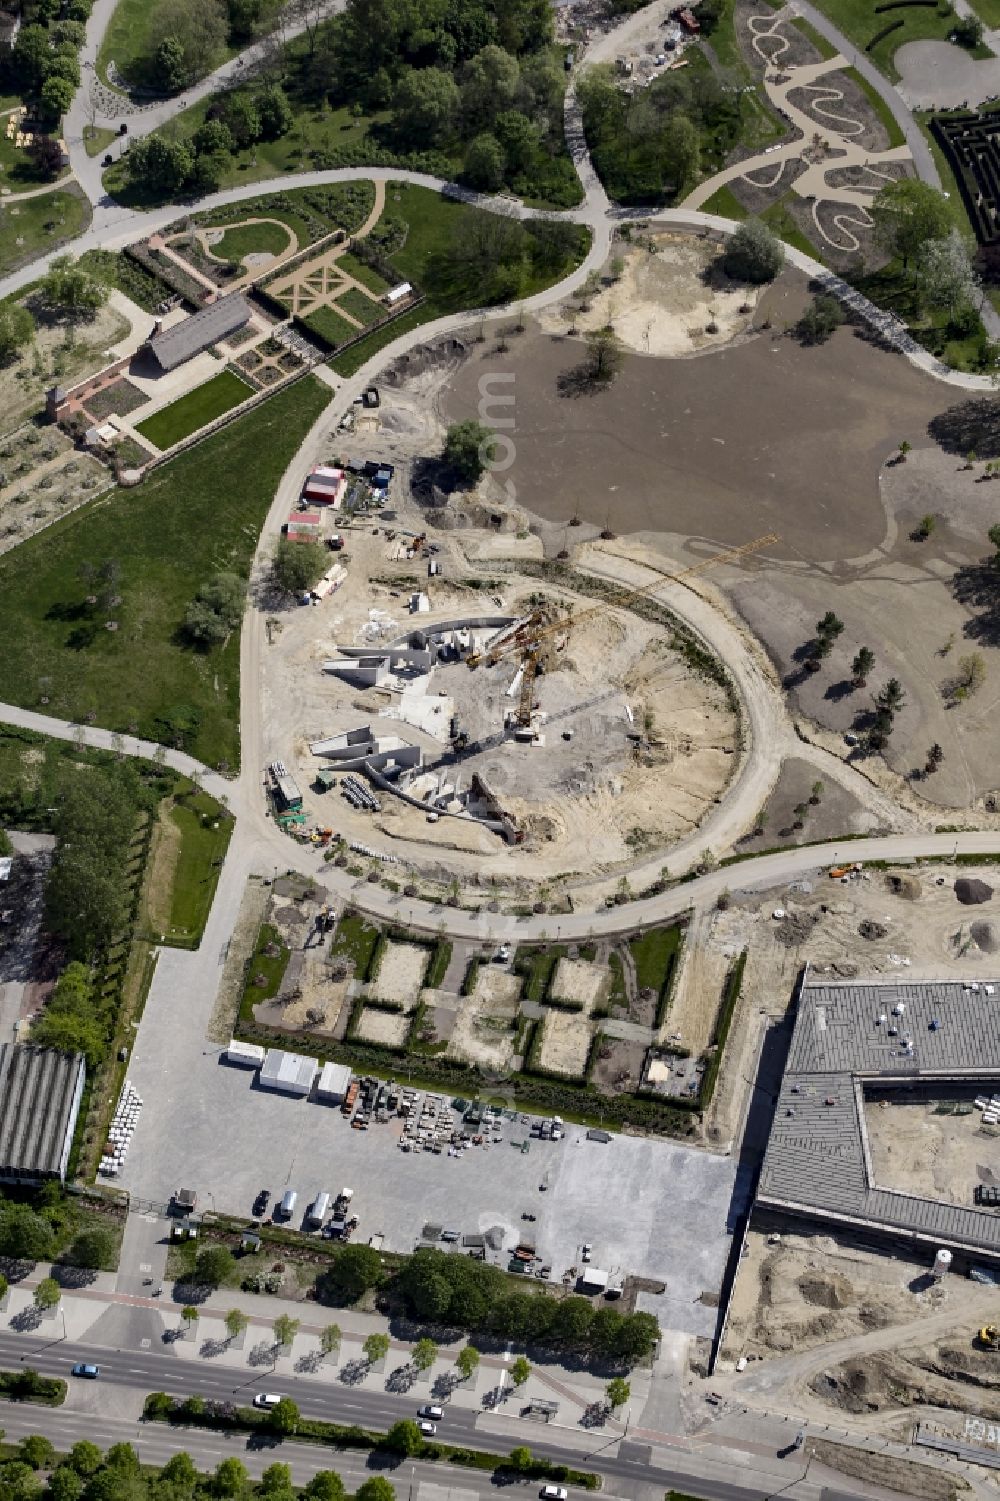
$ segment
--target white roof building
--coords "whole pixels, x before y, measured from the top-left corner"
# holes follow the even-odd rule
[[[310,1093],[318,1071],[318,1065],[315,1059],[277,1049],[268,1049],[258,1077],[260,1087],[304,1097]]]

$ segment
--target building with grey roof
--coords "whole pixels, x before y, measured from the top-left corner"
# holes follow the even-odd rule
[[[252,311],[249,304],[241,293],[232,293],[208,305],[169,328],[153,335],[148,342],[147,347],[162,370],[168,372],[240,329],[251,319]]]
[[[37,1183],[51,1179],[64,1180],[83,1093],[85,1070],[83,1054],[70,1055],[47,1049],[9,1043],[0,1045],[0,1182]]]
[[[835,984],[812,983],[807,975],[801,987],[794,1030],[757,1191],[756,1205],[816,1220],[877,1231],[896,1237],[1000,1259],[1000,1215],[974,1206],[971,1183],[968,1207],[893,1190],[875,1182],[865,1120],[865,1099],[946,1099],[963,1101],[1000,1092],[1000,981],[965,983],[904,980]]]

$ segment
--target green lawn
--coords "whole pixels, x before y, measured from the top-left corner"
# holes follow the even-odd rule
[[[302,320],[306,328],[314,331],[324,340],[336,347],[358,336],[359,330],[338,314],[335,308],[323,307],[308,314]]]
[[[817,0],[819,8],[840,30],[858,46],[886,76],[895,82],[899,76],[892,61],[898,48],[908,42],[931,39],[946,41],[955,21],[955,15],[950,9],[945,17],[940,15],[937,7],[907,6],[875,14],[874,0]],[[868,52],[867,47],[873,36],[891,21],[897,19],[904,22]],[[977,58],[992,56],[989,49],[981,46],[968,54]]]
[[[885,101],[869,81],[853,68],[844,70],[845,76],[851,79],[864,93],[873,111],[885,129],[889,138],[889,147],[893,148],[905,144],[905,135]]]
[[[1000,27],[1000,0],[970,0],[971,8],[987,28],[994,29]]]
[[[170,839],[162,841],[161,847],[172,852],[164,862],[167,885],[166,902],[157,891],[153,910],[147,908],[145,925],[150,926],[161,916],[166,925],[154,937],[168,945],[195,948],[200,943],[232,832],[233,820],[214,799],[188,782],[182,782],[160,816],[172,826]],[[154,859],[153,880],[158,876]]]
[[[0,558],[0,627],[17,647],[0,660],[0,700],[37,708],[40,693],[49,697],[48,713],[71,720],[92,715],[98,724],[180,746],[207,764],[235,769],[239,763],[239,637],[206,654],[185,647],[177,637],[187,606],[201,585],[219,570],[248,576],[259,531],[285,468],[329,399],[329,390],[310,377],[279,393],[254,411],[155,471],[140,485],[88,505]],[[110,559],[120,566],[120,629],[112,634],[84,602],[89,589],[80,576],[81,564]]]
[[[278,222],[262,222],[242,225],[227,229],[219,242],[212,246],[212,253],[227,261],[240,262],[250,253],[267,253],[277,256],[285,252],[290,246],[290,237],[287,229]]]
[[[823,257],[816,247],[801,230],[789,211],[788,204],[791,198],[790,193],[767,208],[760,217],[782,240],[817,260],[822,261]]]
[[[630,947],[636,970],[636,981],[638,989],[650,988],[659,992],[683,940],[683,933],[680,927],[673,926],[648,930],[639,937],[631,940]]]
[[[239,1018],[246,1023],[254,1023],[253,1007],[265,1000],[271,999],[277,994],[287,966],[291,951],[283,941],[277,929],[265,923],[261,926],[254,952],[248,965],[246,981],[239,1011]]]
[[[386,309],[356,288],[350,288],[338,298],[337,306],[366,327],[376,321],[385,314]]]
[[[92,157],[103,153],[118,137],[118,131],[109,128],[84,126],[84,143],[87,154]]]
[[[152,25],[158,6],[158,0],[118,0],[100,47],[97,62],[97,71],[102,80],[107,81],[107,69],[109,62],[114,62],[119,73],[133,82],[145,82],[143,64],[152,50]],[[242,40],[236,47],[226,42],[216,57],[205,57],[204,73],[208,72],[249,44]],[[265,14],[278,8],[279,0],[266,0],[262,8]]]
[[[739,201],[728,185],[723,184],[703,205],[704,212],[735,220],[740,220],[747,217],[747,210]]]
[[[379,350],[405,332],[443,315],[490,302],[482,287],[449,252],[466,218],[486,212],[422,187],[403,184],[391,184],[383,220],[404,220],[407,228],[404,247],[391,253],[389,258],[402,279],[409,280],[426,295],[423,304],[380,326],[342,357],[331,359],[331,367],[344,377],[353,373]],[[589,242],[588,231],[581,231],[576,254],[548,276],[540,273],[528,262],[518,296],[527,297],[560,279],[582,259]]]
[[[515,955],[514,970],[524,977],[522,994],[525,1000],[540,1003],[544,1001],[555,969],[560,959],[566,957],[568,953],[566,946],[557,944],[543,948],[527,947],[519,949]]]
[[[90,204],[74,182],[65,188],[55,188],[52,192],[6,205],[0,218],[0,275],[4,275],[76,237],[89,226],[92,215]]]
[[[331,958],[342,956],[352,963],[355,976],[361,981],[366,977],[380,934],[380,929],[355,912],[349,912],[340,918],[330,952]]]
[[[354,255],[350,252],[346,252],[338,261],[339,267],[379,297],[389,289],[389,285],[382,276],[365,262]]]
[[[220,371],[217,375],[137,425],[136,430],[162,451],[190,435],[239,404],[253,394],[250,386],[229,369]]]

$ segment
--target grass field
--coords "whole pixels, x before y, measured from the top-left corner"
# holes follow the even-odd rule
[[[483,290],[462,277],[462,268],[447,255],[465,218],[485,212],[422,187],[399,184],[388,194],[385,217],[405,220],[407,227],[404,247],[390,255],[398,274],[425,293],[425,302],[390,322],[380,326],[340,358],[335,357],[329,364],[339,375],[351,375],[382,348],[402,334],[440,316],[484,303]],[[526,298],[565,276],[583,257],[589,242],[588,231],[582,230],[575,257],[547,277],[529,267],[518,295]]]
[[[350,288],[338,298],[338,306],[365,326],[374,322],[384,315],[385,309],[367,295],[356,288]]]
[[[735,220],[740,220],[747,217],[747,211],[737,198],[728,185],[723,184],[703,205],[704,212]]]
[[[906,43],[919,40],[946,40],[955,22],[955,15],[950,9],[944,17],[940,15],[937,7],[909,6],[876,14],[873,0],[818,0],[818,8],[867,55],[879,70],[895,82],[899,77],[892,60],[898,48]],[[873,36],[891,21],[900,19],[904,23],[868,52],[867,47]],[[984,58],[992,55],[988,48],[981,46],[969,52],[971,57]]]
[[[338,261],[339,267],[379,297],[389,289],[389,285],[382,276],[365,262],[355,256],[350,252],[346,252]]]
[[[338,346],[358,336],[359,330],[338,314],[335,308],[323,307],[305,316],[302,321],[307,328],[314,331],[333,346]]]
[[[88,226],[92,217],[91,206],[75,183],[63,188],[55,188],[52,192],[5,205],[0,221],[0,276],[44,254],[50,252],[82,233]]]
[[[157,8],[157,0],[118,0],[103,38],[98,55],[97,70],[100,77],[107,82],[107,65],[113,61],[120,74],[133,82],[145,82],[143,64],[152,51],[152,25]],[[244,40],[237,46],[226,43],[215,57],[205,57],[203,73],[207,73],[248,44]],[[262,9],[265,14],[278,9],[278,0],[265,0]]]
[[[92,157],[104,153],[111,144],[118,139],[118,131],[109,128],[93,126],[85,126],[84,131],[84,144],[87,155]]]
[[[185,780],[180,782],[174,795],[161,806],[139,926],[156,941],[179,947],[197,948],[206,923],[233,828],[232,820],[214,799]]]
[[[987,28],[994,29],[1000,27],[1000,0],[970,0],[972,9]]]
[[[0,659],[0,700],[35,707],[44,692],[50,714],[74,720],[93,715],[96,723],[184,748],[208,765],[235,769],[239,762],[239,637],[206,654],[185,647],[177,636],[187,606],[205,580],[223,569],[247,578],[259,531],[283,471],[330,397],[328,389],[308,377],[154,472],[142,484],[82,508],[0,559],[0,627],[19,648]],[[84,602],[89,589],[80,579],[81,563],[114,560],[120,571],[120,629],[112,634]]]
[[[167,449],[247,399],[252,393],[252,388],[230,370],[222,370],[217,375],[137,425],[136,430],[162,451]]]
[[[226,261],[241,262],[246,255],[256,253],[268,253],[276,256],[285,252],[290,246],[290,234],[282,224],[273,222],[238,225],[226,230],[220,241],[212,246],[212,253]]]

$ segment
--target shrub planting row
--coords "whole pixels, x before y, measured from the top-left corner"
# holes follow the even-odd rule
[[[903,18],[896,18],[881,29],[872,37],[866,46],[865,50],[869,53],[873,51],[876,46],[887,37],[905,24]]]
[[[0,1371],[0,1396],[15,1401],[26,1401],[42,1405],[57,1406],[64,1402],[68,1387],[62,1379],[42,1376],[29,1366],[15,1371]]]

